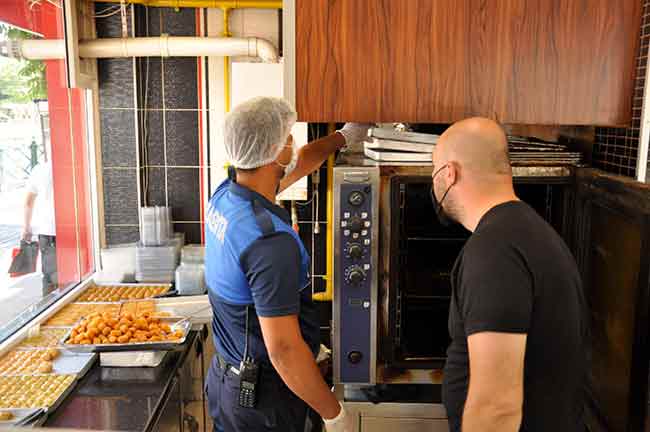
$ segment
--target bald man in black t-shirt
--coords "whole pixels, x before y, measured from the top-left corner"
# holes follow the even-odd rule
[[[457,260],[452,275],[452,296],[448,328],[452,339],[445,368],[443,395],[452,431],[481,432],[551,431],[555,432],[584,431],[582,415],[587,352],[587,330],[585,302],[579,273],[572,254],[558,234],[529,206],[518,199],[514,192],[506,136],[499,125],[487,119],[473,118],[456,123],[441,136],[433,157],[434,165],[432,195],[440,221],[458,221],[473,233]]]

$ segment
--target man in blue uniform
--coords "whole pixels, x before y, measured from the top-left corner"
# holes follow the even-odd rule
[[[368,125],[346,124],[342,130],[296,150],[290,131],[296,120],[296,113],[284,99],[263,97],[253,99],[238,106],[226,118],[224,129],[225,149],[232,168],[229,180],[221,184],[210,200],[206,221],[206,279],[214,315],[213,326],[216,355],[212,362],[206,386],[210,413],[216,429],[228,432],[245,432],[267,431],[298,432],[308,431],[310,406],[325,420],[328,431],[352,431],[352,422],[325,383],[315,362],[319,347],[319,318],[312,301],[308,270],[310,259],[285,210],[274,204],[277,193],[318,168],[327,156],[349,144],[367,139]]]

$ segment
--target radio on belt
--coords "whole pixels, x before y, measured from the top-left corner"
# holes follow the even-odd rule
[[[336,384],[374,384],[376,380],[377,308],[377,262],[379,183],[379,169],[374,167],[363,168],[359,167],[337,166],[334,170],[334,196],[335,202],[334,227],[334,292],[334,332],[333,336],[334,378]]]

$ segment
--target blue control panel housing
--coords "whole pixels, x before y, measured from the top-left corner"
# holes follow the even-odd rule
[[[340,210],[339,219],[340,241],[337,267],[338,302],[340,302],[340,320],[339,324],[340,344],[340,354],[338,358],[340,370],[339,382],[344,383],[367,383],[371,381],[371,295],[372,271],[371,264],[372,258],[371,249],[373,240],[372,235],[372,197],[370,184],[344,184],[340,188]]]

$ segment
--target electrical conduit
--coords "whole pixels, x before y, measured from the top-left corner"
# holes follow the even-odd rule
[[[227,56],[243,56],[258,57],[267,62],[278,62],[278,54],[276,48],[269,42],[263,39],[254,37],[242,38],[194,37],[163,36],[157,37],[119,38],[100,39],[81,41],[79,45],[79,56],[85,58],[147,57],[152,56],[170,57]],[[65,45],[63,40],[16,40],[3,43],[9,44],[8,49],[0,51],[4,52],[8,51],[9,56],[33,60],[60,59],[65,57]]]

